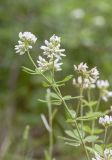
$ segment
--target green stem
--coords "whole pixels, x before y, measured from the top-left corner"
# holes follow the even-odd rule
[[[99,96],[98,102],[96,108],[95,112],[96,110],[96,113],[99,109],[100,104],[101,100],[101,96]]]
[[[82,98],[83,92],[83,88],[81,88],[80,91],[80,97],[81,95],[80,102],[80,114],[82,118],[83,115],[83,111]],[[81,122],[81,127],[83,130],[83,119]],[[83,135],[83,132],[82,133]]]
[[[87,158],[87,160],[89,160],[90,158],[81,134],[79,129],[77,121],[75,121],[75,125],[81,141],[81,142],[83,146],[86,154],[86,158]],[[56,91],[58,95],[63,103],[64,106],[65,106],[67,112],[70,118],[72,118],[72,116],[66,103],[62,96],[61,92],[60,91],[58,86],[56,87],[57,88],[57,91]],[[58,91],[58,92],[57,91]]]
[[[52,114],[52,109],[50,96],[50,92],[48,90],[47,94],[47,98],[46,98],[48,103],[48,107],[49,117],[49,124],[50,128],[49,135],[49,151],[50,159],[52,160],[53,152],[53,127]]]
[[[28,50],[27,52],[28,56],[32,63],[35,68],[38,72],[39,73],[44,77],[49,84],[51,84],[50,80],[40,71],[32,58]]]
[[[95,112],[97,112],[99,109],[100,104],[101,100],[101,96],[99,96],[98,102],[96,106]],[[93,120],[92,125],[92,134],[94,134],[95,124],[95,120]]]
[[[78,115],[80,108],[80,106],[82,102],[81,103],[82,98],[83,90],[81,87],[80,90],[79,96],[81,96],[81,97],[78,102],[77,109],[76,114],[77,112],[77,116]]]
[[[29,50],[27,50],[27,53],[29,58],[36,69],[37,69],[37,66],[33,60],[29,52]]]
[[[104,151],[106,148],[106,140],[107,136],[106,138],[107,134],[108,127],[105,127],[104,140]]]
[[[66,103],[62,96],[60,91],[58,87],[58,86],[54,85],[53,86],[49,80],[48,78],[47,80],[47,77],[40,71],[39,71],[37,66],[33,60],[29,52],[30,51],[27,51],[29,59],[30,59],[34,66],[42,76],[46,79],[48,83],[52,85],[53,90],[54,88],[54,90],[58,95],[63,103],[63,104],[65,107],[70,118],[72,118],[72,116]],[[79,135],[80,139],[85,151],[87,160],[90,160],[90,158],[87,150],[84,142],[82,137],[78,126],[77,121],[75,121],[76,128]]]

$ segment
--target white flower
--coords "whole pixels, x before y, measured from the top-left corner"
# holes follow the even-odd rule
[[[104,117],[100,117],[99,120],[99,124],[102,124],[104,126],[110,126],[108,125],[112,124],[112,116],[105,115]]]
[[[44,52],[43,51],[43,56],[46,58],[42,58],[40,55],[39,57],[38,61],[37,59],[38,67],[42,72],[48,70],[50,70],[54,68],[55,71],[61,71],[62,69],[61,70],[61,66],[63,63],[61,61],[63,56],[64,56],[66,55],[62,53],[66,50],[64,49],[60,49],[60,44],[61,40],[60,37],[59,37],[55,35],[53,35],[50,39],[49,41],[45,40],[45,45],[47,46],[41,46],[41,48]]]
[[[92,158],[92,160],[112,160],[112,149],[105,149],[102,155],[98,154],[100,153],[95,153],[95,158]]]
[[[50,41],[45,40],[45,45],[47,46],[43,46],[39,47],[45,52],[42,53],[48,57],[49,58],[53,58],[51,59],[55,58],[62,59],[60,58],[66,55],[62,53],[66,50],[64,49],[60,49],[60,44],[61,40],[60,37],[59,37],[55,35],[53,35],[50,39]]]
[[[95,153],[95,158],[92,158],[92,160],[103,160],[99,154],[97,153]]]
[[[39,59],[37,61],[39,67],[37,68],[40,69],[42,72],[53,68],[53,64],[54,65],[54,69],[57,71],[61,71],[61,69],[62,71],[61,66],[63,63],[61,63],[60,64],[59,59],[54,60],[54,62],[52,61],[48,61],[43,58],[40,56],[39,55]]]
[[[20,55],[22,55],[26,52],[28,48],[31,49],[32,49],[32,46],[30,46],[26,47],[25,43],[24,43],[20,41],[18,41],[18,45],[15,45],[15,47],[16,53],[20,53]]]
[[[37,61],[39,67],[37,68],[40,69],[41,71],[45,71],[49,69],[49,62],[48,62],[43,58],[40,56],[39,55],[39,59]]]
[[[34,43],[34,45],[37,39],[37,37],[33,34],[30,32],[23,32],[25,33],[20,32],[19,35],[20,40],[24,42],[26,41],[28,43]]]
[[[77,73],[78,71],[79,76],[78,76],[77,80],[73,80],[73,84],[79,87],[81,87],[85,89],[88,88],[94,88],[97,86],[95,84],[97,79],[99,78],[99,73],[96,67],[95,67],[90,70],[88,70],[88,68],[87,64],[82,62],[82,64],[81,62],[78,66],[74,65],[74,68]]]
[[[20,55],[22,55],[27,51],[30,49],[32,49],[32,44],[33,44],[36,42],[37,38],[35,37],[36,36],[29,32],[23,32],[25,33],[20,32],[19,35],[20,40],[19,40],[17,45],[15,45],[15,47],[16,53],[20,53]]]
[[[80,75],[76,80],[74,77],[73,81],[73,85],[77,86],[78,87],[82,87],[84,89],[91,88],[95,88],[95,84],[93,84],[89,81],[90,80],[85,78],[83,79]]]
[[[86,72],[87,72],[88,67],[86,63],[84,64],[82,61],[78,66],[74,65],[75,72],[76,71],[85,73]]]
[[[103,99],[106,103],[111,96],[112,98],[112,91],[104,90],[103,90],[101,94],[102,99]]]
[[[98,80],[97,83],[96,83],[98,88],[100,89],[101,97],[104,101],[108,101],[108,98],[112,97],[112,91],[108,91],[108,88],[110,85],[108,81],[109,80]]]
[[[105,149],[104,152],[104,158],[107,160],[111,160],[112,158],[112,150],[110,149]]]
[[[56,71],[61,71],[62,70],[61,65],[64,63],[60,63],[59,60],[60,59],[56,59],[54,62],[54,67]]]
[[[97,87],[100,89],[108,88],[109,87],[109,83],[108,80],[98,80],[97,83]]]
[[[96,81],[99,77],[99,72],[96,67],[95,67],[90,70],[90,74],[91,80],[94,82],[92,83],[96,82]]]

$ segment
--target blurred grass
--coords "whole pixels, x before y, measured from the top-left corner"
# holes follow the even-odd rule
[[[22,136],[24,129],[27,124],[31,125],[30,142],[29,148],[27,154],[35,159],[42,159],[44,148],[46,148],[48,143],[47,138],[47,133],[45,130],[40,118],[40,113],[47,113],[46,106],[37,101],[38,98],[44,98],[45,89],[42,89],[41,78],[28,75],[22,71],[21,66],[32,66],[25,55],[21,56],[15,54],[14,47],[18,39],[18,33],[21,31],[32,31],[38,38],[37,44],[34,49],[32,55],[36,62],[37,57],[41,52],[39,48],[45,39],[47,39],[54,33],[62,37],[62,48],[65,48],[67,56],[64,60],[63,73],[57,74],[58,78],[62,78],[69,73],[73,74],[73,64],[81,62],[81,61],[89,63],[90,66],[97,65],[101,73],[102,78],[107,79],[112,83],[112,73],[111,75],[112,67],[112,4],[112,0],[87,0],[83,1],[71,0],[67,1],[63,0],[17,0],[19,1],[11,0],[0,0],[0,127],[0,143],[2,148],[6,138],[8,138],[5,145],[7,154],[4,153],[4,160],[22,160],[22,151],[20,146],[22,142]],[[76,158],[78,160],[75,150],[69,147],[66,148],[61,140],[57,140],[57,136],[63,134],[63,129],[67,126],[61,115],[63,112],[63,108],[59,108],[58,115],[55,120],[55,144],[57,159],[72,159]],[[63,94],[70,93],[75,94],[75,90],[69,82],[67,88],[63,88]],[[77,14],[76,10],[82,10],[84,16],[81,18],[77,18]],[[80,11],[78,14],[80,16]]]

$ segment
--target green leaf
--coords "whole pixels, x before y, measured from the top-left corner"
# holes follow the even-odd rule
[[[66,82],[73,78],[73,75],[69,75],[65,77],[65,78],[61,81]]]
[[[83,106],[93,107],[94,106],[99,102],[96,101],[88,101],[90,102],[86,101],[88,100],[82,99]]]
[[[75,143],[65,142],[66,145],[68,145],[76,147],[80,146],[80,143]]]
[[[48,103],[48,101],[40,99],[37,99],[37,101],[44,103]]]
[[[65,141],[71,142],[75,142],[77,143],[79,142],[75,139],[73,139],[65,137],[60,137],[59,135],[59,138]]]
[[[72,97],[71,95],[67,95],[62,98],[65,100],[69,100],[74,99],[81,98],[81,96]]]
[[[43,87],[49,87],[50,85],[46,82],[44,80],[43,85]]]
[[[101,134],[101,133],[105,131],[103,129],[95,128],[94,129],[94,134]]]
[[[52,100],[49,102],[53,105],[61,105],[63,103],[59,100]],[[44,103],[48,103],[48,101],[46,100],[38,99],[38,101]]]
[[[75,136],[73,131],[69,130],[65,130],[65,132],[69,137],[76,138],[76,136]]]
[[[23,135],[23,139],[25,140],[29,140],[28,139],[30,128],[30,126],[28,124],[25,128]]]
[[[79,141],[80,141],[80,137],[78,132],[75,128],[74,130],[65,130],[65,132],[68,136],[78,140]],[[85,134],[82,130],[79,130],[80,133],[83,138],[84,138]]]
[[[82,121],[80,120],[87,121],[92,120],[104,115],[104,113],[100,112],[89,112],[85,115],[87,116],[78,117],[77,120],[79,120]]]
[[[57,82],[57,84],[62,83],[64,83],[68,81],[73,78],[73,75],[69,75],[67,76],[62,80]]]
[[[91,134],[92,130],[88,125],[84,125],[83,128],[84,131],[90,134]]]
[[[22,69],[23,71],[29,74],[35,74],[33,75],[37,74],[35,71],[23,66]]]
[[[51,130],[51,129],[44,114],[41,114],[41,118],[45,127],[49,133]]]
[[[103,149],[100,145],[96,144],[95,145],[95,150],[102,155],[103,153]]]
[[[70,109],[69,110],[69,111],[73,119],[76,118],[76,112],[74,110]]]
[[[95,128],[94,127],[94,132],[93,132],[92,127],[91,129],[88,125],[84,125],[83,128],[84,131],[90,134],[92,134],[92,131],[93,133],[94,134],[99,134],[103,132],[104,130],[103,129]]]
[[[56,93],[52,92],[50,94],[51,97],[56,99],[60,100],[60,98]]]
[[[91,153],[94,154],[96,152],[94,148],[87,146],[86,145],[86,149]]]
[[[83,140],[86,142],[96,142],[94,141],[98,140],[99,136],[91,135],[92,136],[88,136]]]

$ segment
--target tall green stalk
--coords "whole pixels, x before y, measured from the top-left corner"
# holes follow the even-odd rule
[[[107,133],[108,127],[105,127],[104,140],[104,151],[106,147],[106,143]]]
[[[50,90],[48,90],[47,93],[46,99],[48,103],[48,107],[49,121],[50,130],[49,133],[49,155],[51,160],[52,160],[53,156],[53,129],[52,116],[52,110],[51,101],[50,94]]]
[[[65,107],[66,110],[70,118],[73,119],[69,109],[65,101],[62,96],[61,92],[59,88],[56,84],[55,80],[52,80],[55,82],[51,83],[50,81],[42,72],[38,70],[38,69],[30,54],[28,50],[27,54],[28,52],[28,56],[31,61],[36,69],[37,70],[39,71],[39,72],[47,81],[52,87],[53,89],[60,98],[60,99]],[[82,144],[85,151],[86,156],[87,160],[90,160],[89,154],[87,150],[84,142],[81,134],[79,129],[77,121],[75,121],[75,125],[80,138]],[[52,137],[50,137],[50,142],[51,144],[50,144],[52,148],[52,140],[51,141]]]

